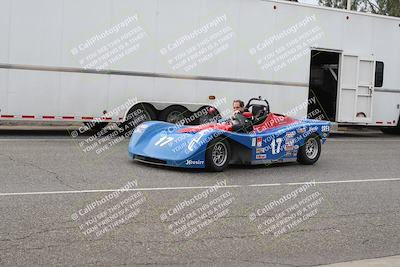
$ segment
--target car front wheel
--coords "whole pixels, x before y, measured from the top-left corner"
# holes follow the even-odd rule
[[[211,171],[215,171],[219,172],[224,170],[228,165],[230,160],[230,146],[228,141],[223,137],[218,137],[214,139],[208,144],[208,146],[206,152],[206,165],[207,169]]]
[[[302,164],[307,165],[311,165],[313,164],[319,159],[321,151],[321,142],[319,136],[315,134],[311,134],[313,135],[308,136],[304,144],[299,149],[297,157],[297,161]]]

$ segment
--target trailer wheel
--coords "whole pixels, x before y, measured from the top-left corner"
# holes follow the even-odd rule
[[[156,120],[157,117],[156,112],[153,106],[149,104],[143,103],[139,103],[131,108],[128,113],[125,121],[120,124],[119,127],[123,129],[123,130],[122,134],[126,136],[126,137],[131,136],[133,131],[137,126],[143,122],[152,120]]]
[[[182,106],[178,105],[172,105],[161,111],[159,118],[162,121],[164,121],[176,124],[176,123],[183,122],[182,124],[186,124],[184,119],[191,116],[191,112],[186,108]]]
[[[100,131],[108,125],[108,122],[84,122],[84,125],[90,130],[94,130],[92,131],[98,132]]]
[[[221,172],[222,171],[228,166],[230,159],[230,155],[231,151],[229,143],[226,139],[222,137],[218,137],[209,142],[209,143],[207,147],[205,158],[206,168],[211,171]]]
[[[302,164],[307,165],[311,165],[313,164],[319,159],[321,151],[321,142],[319,136],[315,134],[311,134],[313,135],[308,136],[304,144],[299,148],[297,157],[297,161]]]
[[[400,134],[400,127],[384,127],[386,128],[381,128],[381,131],[386,134],[390,134],[393,135]]]

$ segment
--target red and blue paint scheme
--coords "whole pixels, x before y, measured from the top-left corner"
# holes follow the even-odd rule
[[[246,132],[235,132],[229,122],[204,124],[196,126],[178,126],[167,122],[151,121],[145,122],[138,126],[133,133],[130,141],[128,150],[131,157],[139,161],[168,166],[187,168],[209,168],[216,171],[221,171],[230,164],[262,164],[276,162],[299,161],[306,164],[313,164],[320,157],[321,143],[325,143],[330,130],[330,122],[306,119],[296,119],[282,115],[268,112],[263,120],[254,125]],[[310,147],[310,143],[314,143],[314,152]],[[225,149],[225,155],[217,154]],[[301,157],[311,156],[305,159]]]

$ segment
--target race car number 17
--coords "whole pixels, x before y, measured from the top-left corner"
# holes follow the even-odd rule
[[[281,152],[282,146],[282,138],[276,138],[278,139],[273,139],[271,143],[271,150],[273,155],[278,154]]]

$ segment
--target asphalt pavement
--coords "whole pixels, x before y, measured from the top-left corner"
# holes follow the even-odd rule
[[[222,173],[167,168],[139,163],[128,158],[127,150],[128,140],[113,138],[106,149],[89,149],[92,141],[88,135],[73,138],[64,130],[54,131],[2,130],[0,134],[0,266],[117,266],[186,265],[269,266],[312,266],[386,257],[400,255],[400,136],[392,136],[379,133],[333,135],[323,147],[320,159],[314,166],[305,166],[293,163],[251,167],[233,166]]]

